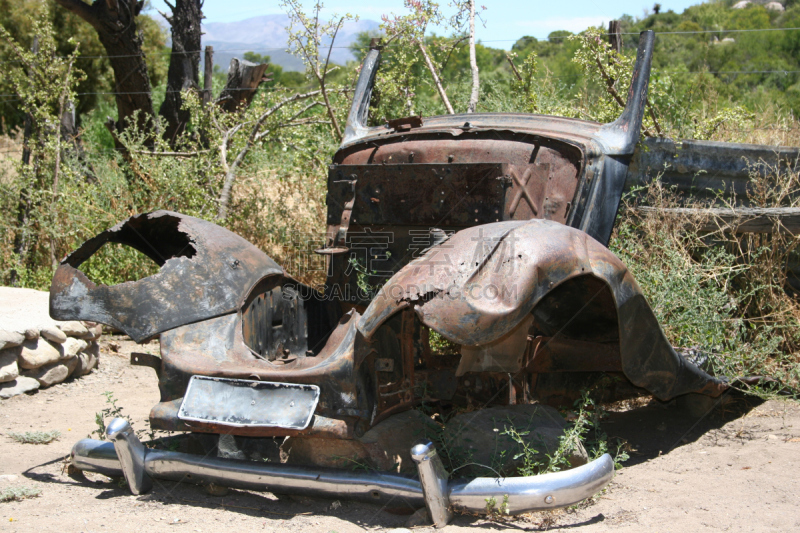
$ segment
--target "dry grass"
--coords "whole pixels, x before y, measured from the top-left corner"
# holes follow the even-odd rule
[[[658,208],[683,207],[706,207],[697,201],[680,197],[655,180],[635,197],[628,198],[617,225],[617,238],[612,245],[639,282],[670,341],[676,346],[692,348],[710,355],[711,366],[718,373],[731,378],[756,375],[776,377],[788,390],[800,391],[800,303],[787,282],[787,272],[800,242],[800,237],[779,231],[768,234],[735,234],[722,220],[717,220],[718,231],[709,233],[700,229],[708,225],[710,215],[679,217],[656,210],[637,212],[635,206],[646,205]],[[800,207],[800,175],[785,168],[778,169],[759,164],[750,169],[752,191],[747,198],[733,198],[717,201],[732,207],[745,201],[751,205],[763,207]],[[790,131],[800,131],[794,122]]]
[[[231,229],[260,248],[291,275],[303,283],[316,287],[325,283],[325,258],[313,251],[324,246],[326,205],[325,201],[326,191],[316,176],[283,176],[274,171],[266,170],[248,178],[243,178],[237,187],[234,201],[247,199],[256,208],[245,216]]]
[[[753,115],[752,125],[744,128],[737,124],[723,124],[711,140],[726,142],[734,142],[765,145],[770,146],[785,146],[796,147],[800,146],[800,123],[792,113],[778,108],[770,104]]]

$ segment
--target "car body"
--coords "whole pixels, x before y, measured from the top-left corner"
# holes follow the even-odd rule
[[[685,393],[720,394],[726,385],[681,357],[668,342],[634,278],[608,248],[631,156],[639,137],[646,99],[653,42],[653,32],[643,32],[627,105],[619,119],[610,124],[529,114],[465,114],[426,118],[410,117],[368,128],[366,118],[381,50],[371,49],[362,67],[342,144],[334,156],[328,175],[327,228],[324,246],[316,251],[326,259],[328,276],[324,292],[302,284],[246,240],[210,222],[166,211],[137,215],[91,239],[61,262],[51,288],[51,315],[58,320],[88,320],[111,324],[140,342],[159,337],[162,356],[135,355],[133,363],[153,366],[158,374],[162,401],[150,412],[153,429],[251,437],[357,439],[380,422],[429,401],[451,408],[565,401],[577,392],[569,376],[610,373],[664,401]],[[109,241],[134,247],[162,266],[157,275],[111,287],[96,286],[80,272],[79,265]],[[431,345],[432,334],[456,347],[449,353],[438,353]]]

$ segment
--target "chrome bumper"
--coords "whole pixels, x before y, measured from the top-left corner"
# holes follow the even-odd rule
[[[125,477],[132,492],[139,495],[150,490],[153,478],[202,484],[210,483],[242,489],[365,501],[377,503],[404,502],[414,507],[427,506],[436,527],[442,527],[450,521],[452,509],[483,513],[493,510],[513,514],[564,507],[577,503],[595,494],[608,484],[613,477],[614,467],[612,458],[607,454],[583,466],[566,471],[527,477],[499,478],[479,478],[463,481],[448,481],[447,475],[432,443],[416,445],[411,451],[412,457],[417,464],[420,480],[390,473],[338,470],[216,458],[145,448],[133,432],[127,420],[116,418],[107,426],[107,433],[112,442],[84,439],[75,444],[72,450],[72,463],[77,469]]]

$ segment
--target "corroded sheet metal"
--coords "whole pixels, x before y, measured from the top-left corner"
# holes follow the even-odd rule
[[[576,310],[588,305],[602,292],[578,294],[560,301],[570,309],[561,320],[541,327],[559,328],[556,333],[589,336],[580,340],[593,341],[592,336],[618,338],[620,358],[623,371],[630,381],[664,400],[689,392],[721,393],[725,385],[700,370],[677,354],[667,341],[640,289],[621,261],[602,245],[582,232],[550,221],[533,220],[525,222],[501,222],[463,230],[410,263],[390,279],[367,309],[357,325],[367,339],[391,316],[402,309],[412,307],[424,324],[459,345],[479,346],[491,343],[511,331],[541,304],[559,304],[547,300],[548,294],[560,287],[568,287],[587,278],[597,278],[611,291],[614,305],[612,309],[599,309],[598,317],[584,316],[580,328],[571,327]],[[616,331],[604,331],[612,312],[616,320]],[[445,264],[437,259],[445,251],[450,259]]]
[[[62,261],[54,276],[50,292],[50,315],[57,320],[89,320],[111,325],[123,331],[139,342],[176,327],[237,311],[247,293],[260,279],[284,274],[284,270],[257,248],[236,234],[207,221],[168,211],[156,212],[134,216],[89,240]],[[137,281],[111,286],[97,286],[78,270],[79,266],[108,242],[120,243],[137,249],[162,267],[159,273]]]
[[[355,198],[349,224],[361,226],[379,224],[432,226],[437,225],[450,226],[454,225],[465,226],[502,220],[506,187],[504,177],[508,175],[502,164],[477,164],[356,165],[331,168],[333,176],[329,181],[328,201],[334,205],[343,204]],[[337,178],[346,175],[357,182],[354,196],[351,187],[336,186],[341,183]]]

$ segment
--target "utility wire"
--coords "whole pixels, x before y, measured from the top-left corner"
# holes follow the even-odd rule
[[[741,33],[787,31],[800,31],[800,27],[785,28],[739,29],[715,29],[688,31],[657,31],[655,35],[685,35],[715,33]],[[518,39],[480,40],[481,43],[517,42],[521,40],[531,40],[544,41],[552,39],[567,39],[573,35],[542,37],[524,36]],[[237,52],[266,52],[287,51],[287,47],[261,48],[245,48],[215,49],[214,53]],[[146,57],[145,53],[139,54],[109,55],[79,55],[76,60]],[[152,55],[158,54],[173,55],[186,55],[203,54],[204,50],[178,51],[174,52],[168,49],[152,51]],[[325,46],[319,48],[321,55],[331,49],[367,50],[367,47],[344,46]],[[18,63],[22,60],[2,60],[0,63]],[[621,35],[639,35],[639,32],[622,32]],[[400,45],[389,44],[387,48],[392,48]],[[67,59],[69,56],[56,56],[60,59]],[[608,33],[604,33],[600,36],[608,36]],[[452,38],[455,42],[461,38]]]
[[[701,70],[697,71],[677,71],[673,72],[665,71],[653,71],[653,75],[663,74],[672,76],[683,75],[691,75],[710,74],[715,75],[734,74],[738,75],[759,74],[800,74],[800,70],[754,70],[732,71],[714,71]],[[151,94],[159,91],[131,91],[121,92],[109,91],[85,92],[75,93],[76,96],[80,96],[103,95],[107,96],[114,95],[130,95]],[[7,98],[0,101],[0,104],[4,103],[22,101],[17,93],[7,93],[5,94],[0,94],[0,98]],[[230,88],[225,91],[251,91],[254,89],[248,88]],[[277,92],[278,89],[265,88],[258,91]],[[165,93],[182,93],[182,90],[166,90]],[[547,76],[552,79],[560,79],[568,76]]]

